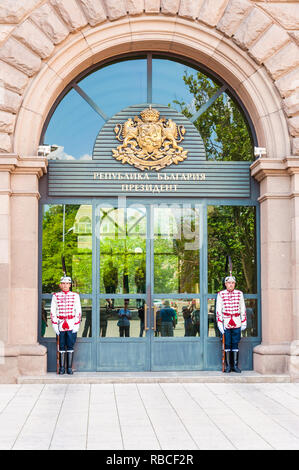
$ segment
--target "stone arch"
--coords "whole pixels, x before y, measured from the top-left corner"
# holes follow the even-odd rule
[[[4,90],[1,96],[1,108],[5,114],[1,119],[7,121],[0,127],[0,151],[8,152],[15,151],[21,154],[36,153],[36,142],[31,149],[25,147],[23,152],[18,143],[20,123],[26,110],[37,114],[25,117],[38,127],[40,109],[36,112],[28,102],[28,97],[44,78],[46,70],[54,81],[58,62],[63,60],[62,51],[70,55],[76,48],[78,55],[75,70],[115,53],[131,51],[142,47],[147,48],[181,53],[200,61],[209,62],[210,68],[217,70],[240,95],[255,124],[260,145],[267,146],[268,156],[281,158],[291,153],[287,124],[293,141],[293,154],[299,152],[299,121],[296,89],[298,85],[298,72],[295,68],[299,63],[298,33],[296,19],[298,7],[290,5],[294,14],[294,20],[287,20],[280,7],[250,0],[219,0],[216,4],[210,0],[96,0],[29,0],[24,7],[24,2],[5,0],[0,8],[0,18],[5,24],[0,32],[4,40],[0,49],[1,66],[0,83],[4,84]],[[284,136],[284,142],[274,142],[279,130]],[[56,79],[66,85],[66,78],[63,74]],[[97,43],[97,38],[103,38],[103,48]],[[18,123],[14,137],[16,116]],[[57,93],[60,88],[57,82]]]
[[[288,132],[279,97],[263,67],[258,65],[243,51],[217,31],[182,19],[174,19],[170,17],[136,17],[129,23],[123,19],[113,23],[108,23],[77,33],[68,39],[66,43],[60,46],[27,88],[18,114],[14,142],[14,152],[23,155],[36,154],[41,128],[50,108],[59,94],[72,79],[91,65],[115,55],[148,49],[182,55],[203,64],[216,72],[232,86],[248,110],[255,127],[259,145],[267,147],[268,155],[274,158],[282,158],[290,153]]]

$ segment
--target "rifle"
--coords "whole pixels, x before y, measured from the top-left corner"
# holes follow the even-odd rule
[[[59,340],[59,335],[56,335],[56,373],[59,374],[59,347],[60,349]]]
[[[223,332],[222,339],[222,372],[224,372],[225,368],[225,336]]]

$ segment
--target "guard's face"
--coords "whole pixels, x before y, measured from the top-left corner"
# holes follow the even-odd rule
[[[60,286],[59,284],[61,290],[65,292],[68,292],[70,289],[71,284],[68,282],[62,282],[61,284],[60,282]]]
[[[229,281],[225,283],[226,289],[229,291],[233,291],[235,287],[235,284],[237,284],[233,281]]]

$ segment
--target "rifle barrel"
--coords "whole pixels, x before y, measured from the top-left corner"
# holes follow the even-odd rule
[[[59,335],[56,335],[56,371],[58,375],[59,373]]]
[[[224,372],[225,366],[225,337],[223,332],[222,339],[222,372]]]

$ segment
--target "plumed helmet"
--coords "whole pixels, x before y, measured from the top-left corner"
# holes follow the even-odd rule
[[[234,276],[227,276],[225,279],[225,283],[228,282],[236,282],[236,280]]]
[[[72,281],[71,277],[67,276],[62,276],[60,280],[60,283],[66,282],[67,283],[72,283]]]

